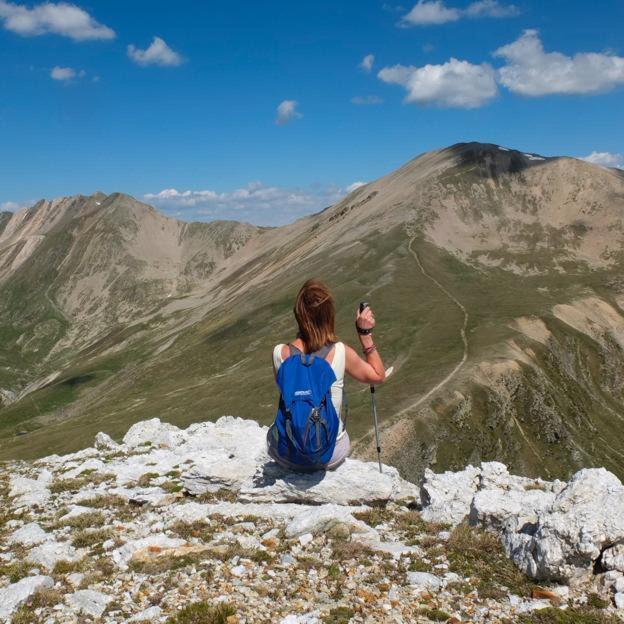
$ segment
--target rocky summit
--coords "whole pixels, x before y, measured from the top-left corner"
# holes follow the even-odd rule
[[[618,622],[624,614],[624,485],[606,469],[583,469],[566,482],[513,476],[502,463],[490,462],[439,475],[428,469],[418,485],[402,479],[395,468],[349,459],[333,473],[294,474],[279,468],[265,453],[266,426],[230,416],[181,428],[154,419],[133,424],[119,444],[106,434],[97,434],[94,446],[71,454],[3,464],[0,473],[0,622],[25,623],[115,622],[230,623],[279,622],[285,624],[448,622]]]

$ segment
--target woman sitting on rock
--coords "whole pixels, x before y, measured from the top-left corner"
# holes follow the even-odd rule
[[[361,358],[354,349],[339,341],[335,333],[335,309],[333,297],[327,287],[320,280],[310,279],[302,286],[295,301],[294,312],[298,327],[297,338],[289,343],[276,345],[273,351],[273,364],[276,381],[281,393],[277,416],[267,435],[268,452],[272,458],[282,466],[297,471],[330,470],[339,466],[349,453],[350,443],[344,421],[345,414],[341,414],[345,371],[358,381],[367,384],[381,384],[385,378],[384,366],[373,340],[372,330],[375,326],[375,318],[370,306],[356,312],[355,324],[365,360]]]

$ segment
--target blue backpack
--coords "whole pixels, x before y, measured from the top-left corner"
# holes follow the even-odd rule
[[[331,366],[324,358],[332,348],[334,344],[329,344],[313,354],[305,354],[290,344],[290,356],[281,365],[277,374],[276,381],[281,393],[279,405],[274,426],[277,432],[277,451],[279,456],[304,469],[323,469],[329,462],[333,454],[339,427],[339,418],[331,399],[331,386],[337,379]]]

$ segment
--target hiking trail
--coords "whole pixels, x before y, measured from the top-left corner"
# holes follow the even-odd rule
[[[408,249],[411,254],[414,258],[422,274],[428,279],[462,311],[464,319],[460,331],[460,335],[463,345],[463,352],[462,357],[458,364],[452,369],[448,375],[413,403],[394,414],[394,418],[403,414],[416,408],[451,381],[463,366],[467,360],[468,354],[468,341],[466,332],[469,316],[465,307],[452,293],[435,278],[426,271],[421,262],[417,252],[412,248],[412,244],[416,237],[412,237],[409,242]]]

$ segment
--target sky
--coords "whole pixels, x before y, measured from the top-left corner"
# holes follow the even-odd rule
[[[478,140],[541,154],[583,157],[598,165],[624,167],[624,1],[548,0],[423,0],[408,2],[387,0],[268,2],[233,1],[87,0],[79,4],[0,1],[0,210],[16,210],[44,197],[124,191],[182,220],[238,219],[265,225],[281,224],[330,205],[359,185],[384,175],[420,153],[459,142]]]

